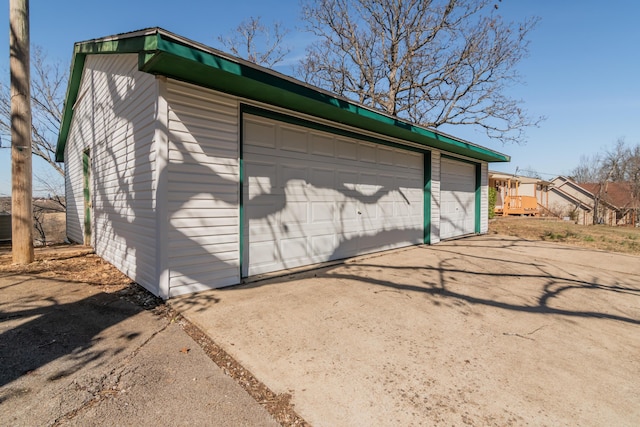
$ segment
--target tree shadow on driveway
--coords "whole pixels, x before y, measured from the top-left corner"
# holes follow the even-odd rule
[[[608,278],[609,282],[600,277],[593,276],[589,279],[581,279],[573,273],[558,265],[550,266],[538,261],[530,263],[457,253],[453,251],[439,250],[440,254],[450,254],[433,265],[399,265],[377,264],[371,259],[326,270],[316,276],[320,278],[364,281],[371,284],[396,290],[421,293],[464,302],[474,305],[481,305],[520,312],[615,320],[632,324],[640,324],[640,316],[613,314],[615,313],[554,307],[551,303],[572,292],[580,292],[585,291],[591,294],[588,298],[606,299],[609,294],[626,294],[629,307],[635,303],[640,307],[640,288],[619,278]],[[501,295],[496,298],[488,298],[472,295],[476,288],[487,288],[492,286],[511,295],[523,295],[536,301],[532,304],[518,304],[501,300]],[[398,281],[390,281],[359,274],[362,269],[379,269],[382,268],[398,272],[392,276],[397,277]],[[404,274],[412,276],[419,274],[426,279],[419,284],[414,280],[405,281],[401,279]],[[468,283],[465,287],[468,292],[461,292],[460,282]],[[358,274],[349,274],[353,267],[358,269]],[[610,306],[611,312],[619,307]]]
[[[640,307],[640,287],[637,273],[616,271],[619,266],[604,261],[601,269],[596,265],[581,265],[578,261],[574,264],[553,258],[558,252],[570,257],[575,253],[599,253],[591,251],[566,252],[572,249],[556,245],[548,247],[520,239],[498,242],[490,239],[472,238],[464,241],[465,247],[457,247],[457,243],[451,242],[435,246],[424,246],[402,249],[395,256],[393,251],[368,256],[282,277],[240,285],[241,288],[268,286],[285,280],[315,277],[319,279],[356,281],[408,293],[419,293],[438,298],[518,312],[613,320],[636,325],[640,323],[640,312],[628,308]],[[591,301],[603,301],[596,310],[588,310]],[[543,251],[535,256],[528,256],[527,251]],[[226,289],[218,289],[217,296],[223,295]],[[623,294],[625,299],[613,299]],[[604,253],[610,256],[627,255]]]
[[[53,361],[59,362],[46,370],[46,381],[55,381],[68,376],[90,364],[99,366],[124,350],[126,343],[137,338],[141,334],[133,329],[116,337],[117,346],[99,345],[106,337],[100,334],[105,330],[130,318],[141,312],[141,308],[112,294],[88,290],[88,285],[77,285],[25,275],[0,276],[0,292],[4,295],[0,300],[0,388],[24,375],[29,375]],[[6,399],[0,393],[0,402]]]

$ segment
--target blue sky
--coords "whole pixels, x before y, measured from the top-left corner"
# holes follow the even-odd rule
[[[502,0],[500,10],[506,20],[521,21],[530,16],[539,16],[542,20],[531,35],[530,56],[518,66],[524,83],[509,89],[509,96],[524,100],[524,106],[532,116],[547,116],[541,127],[528,129],[526,145],[505,145],[491,140],[476,130],[451,126],[443,131],[513,156],[511,164],[490,164],[491,169],[508,172],[532,168],[545,178],[568,173],[578,164],[581,155],[592,155],[611,145],[621,137],[634,144],[640,143],[640,29],[637,23],[640,12],[640,2],[633,0],[586,1],[524,0]],[[218,47],[216,36],[227,33],[249,16],[260,16],[268,23],[276,19],[292,29],[286,42],[294,49],[289,58],[289,64],[304,54],[304,47],[312,40],[308,34],[295,29],[301,25],[298,0],[258,0],[232,2],[117,0],[107,2],[91,0],[71,0],[59,1],[31,0],[31,42],[43,47],[50,59],[61,61],[65,67],[69,66],[74,42],[150,27],[158,26],[201,43]],[[3,148],[0,152],[0,195],[10,195],[10,150]],[[0,69],[8,82],[8,37],[0,46]],[[48,165],[34,159],[34,172],[47,176]],[[8,30],[8,1],[0,12],[0,20]],[[286,65],[276,69],[291,75],[290,68]]]

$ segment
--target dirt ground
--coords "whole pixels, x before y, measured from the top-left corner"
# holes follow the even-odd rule
[[[490,221],[489,228],[489,233],[518,237],[529,240],[539,240],[557,242],[581,247],[629,254],[640,255],[640,228],[623,226],[613,227],[605,225],[581,225],[567,221],[517,217],[500,217]]]

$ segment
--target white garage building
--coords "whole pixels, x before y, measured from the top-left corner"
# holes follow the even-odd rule
[[[245,277],[408,245],[433,244],[442,239],[487,232],[487,208],[488,162],[510,161],[508,156],[375,111],[325,91],[162,30],[155,28],[76,44],[56,159],[66,163],[67,231],[69,239],[91,245],[97,253],[156,295],[167,298],[180,294],[241,283]]]

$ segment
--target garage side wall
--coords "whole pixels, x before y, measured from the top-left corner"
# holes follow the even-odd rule
[[[84,239],[83,236],[84,229],[83,225],[85,216],[84,211],[83,180],[83,168],[82,163],[83,149],[84,145],[82,140],[78,141],[80,131],[74,127],[75,119],[71,126],[68,142],[65,148],[65,185],[66,207],[66,229],[67,237],[71,242],[82,243]]]
[[[201,290],[236,284],[240,282],[239,196],[239,107],[236,99],[213,91],[168,79],[165,92],[168,108],[168,182],[167,186],[169,297]]]
[[[156,235],[154,170],[155,165],[154,123],[157,94],[157,84],[154,76],[139,72],[137,68],[137,55],[88,55],[86,59],[78,97],[65,150],[68,236],[71,240],[82,242],[84,230],[84,205],[82,155],[85,150],[89,152],[91,178],[90,185],[92,206],[91,211],[91,241],[97,253],[135,281],[157,294],[157,278],[155,264]]]

